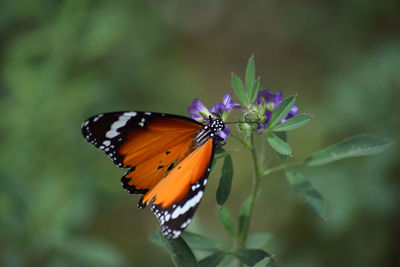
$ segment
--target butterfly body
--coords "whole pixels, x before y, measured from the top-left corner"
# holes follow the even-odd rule
[[[92,144],[105,152],[118,167],[129,169],[121,179],[124,188],[133,194],[144,194],[137,205],[142,208],[150,204],[152,210],[160,222],[164,236],[170,238],[177,238],[188,225],[203,195],[210,170],[216,144],[221,141],[217,133],[225,128],[223,120],[209,118],[206,124],[202,124],[192,119],[186,117],[161,113],[126,111],[100,114],[90,118],[82,124],[82,135]]]

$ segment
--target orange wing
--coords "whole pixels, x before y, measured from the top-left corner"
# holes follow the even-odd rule
[[[185,121],[173,119],[154,119],[146,128],[132,132],[128,135],[127,140],[119,149],[119,154],[124,157],[124,165],[132,167],[121,179],[126,189],[133,193],[143,193],[157,185],[168,173],[172,168],[190,153],[194,150],[193,141],[195,136],[202,127],[197,125],[189,124]]]
[[[175,115],[145,112],[140,112],[126,111],[101,114],[90,118],[83,123],[82,128],[82,133],[88,141],[106,153],[118,167],[130,168],[127,172],[121,179],[123,186],[131,193],[144,193],[156,185],[173,167],[194,150],[193,143],[194,137],[202,129],[202,124],[189,118]]]
[[[209,174],[214,153],[214,147],[213,140],[209,139],[206,143],[195,150],[173,168],[165,178],[143,196],[140,202],[144,206],[153,201],[151,208],[159,220],[162,227],[163,234],[169,238],[175,238],[179,236],[184,229],[188,226],[195,211],[202,198],[204,189],[207,183],[207,179]]]

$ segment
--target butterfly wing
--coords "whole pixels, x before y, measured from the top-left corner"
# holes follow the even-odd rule
[[[194,213],[202,198],[203,194],[211,167],[215,147],[211,138],[206,143],[195,150],[173,168],[163,180],[159,182],[156,186],[146,193],[141,199],[142,205],[146,205],[152,201],[151,209],[159,220],[161,225],[163,234],[168,238],[177,238],[189,224]]]
[[[151,202],[151,208],[159,220],[162,227],[163,234],[169,238],[177,238],[188,225],[202,197],[209,173],[214,153],[214,144],[212,138],[199,147],[194,144],[195,137],[202,128],[202,124],[188,118],[174,115],[144,112],[135,112],[127,111],[101,114],[90,118],[82,124],[82,133],[89,142],[106,153],[118,167],[130,168],[121,180],[124,187],[131,193],[139,193],[144,194],[139,203],[139,207],[145,208]]]
[[[123,187],[127,189],[130,193],[144,193],[153,187],[179,162],[194,150],[193,143],[194,137],[203,125],[189,118],[180,116],[160,113],[140,112],[126,111],[128,112],[116,112],[101,114],[90,118],[83,123],[82,128],[82,134],[92,144],[106,153],[116,165],[122,168],[130,168],[122,178]]]

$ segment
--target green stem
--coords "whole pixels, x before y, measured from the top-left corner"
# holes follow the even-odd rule
[[[248,236],[249,228],[252,215],[254,208],[256,198],[258,193],[260,181],[261,175],[260,177],[259,165],[256,151],[254,143],[254,138],[253,133],[250,137],[250,150],[251,156],[253,163],[253,178],[251,192],[250,203],[250,207],[249,214],[247,215],[243,224],[243,228],[242,232],[240,236],[238,236],[238,240],[237,244],[239,248],[244,248],[244,246]]]
[[[303,162],[293,162],[295,163],[284,164],[268,169],[263,172],[262,171],[261,177],[269,175],[271,173],[282,170],[288,167],[290,167],[302,165],[305,163]]]

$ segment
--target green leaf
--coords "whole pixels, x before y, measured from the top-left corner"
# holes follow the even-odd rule
[[[271,118],[268,123],[267,128],[271,128],[280,122],[290,111],[294,105],[295,101],[295,96],[289,96],[282,101],[275,110],[271,117]]]
[[[254,266],[254,265],[267,257],[270,257],[270,255],[264,251],[259,249],[236,249],[233,253],[234,256],[238,258],[241,262],[250,266]]]
[[[313,213],[320,217],[324,220],[326,220],[325,216],[326,212],[326,204],[322,196],[314,187],[311,183],[307,180],[298,172],[288,167],[285,171],[286,176],[289,183],[294,189],[298,193],[302,195],[306,198],[306,203],[307,205]]]
[[[311,116],[308,114],[300,114],[295,116],[280,124],[273,128],[273,131],[286,131],[295,129],[300,127],[306,123],[310,120],[311,120]]]
[[[175,266],[179,267],[194,266],[198,266],[196,259],[192,251],[185,241],[182,237],[179,237],[175,239],[168,239],[160,232],[162,231],[158,231],[158,234],[161,241],[165,249],[171,254],[171,258]]]
[[[252,100],[254,94],[253,90],[257,89],[254,87],[255,81],[255,69],[254,56],[251,56],[248,61],[247,67],[245,77],[246,75],[246,87],[248,98],[249,96],[250,103],[251,103],[255,100]]]
[[[275,133],[271,132],[266,132],[266,137],[268,142],[279,154],[286,155],[291,155],[291,149],[289,145],[284,141],[278,137]]]
[[[158,232],[159,231],[155,232],[149,235],[151,236],[148,237],[151,242],[159,246],[163,247],[163,243],[162,243]]]
[[[185,230],[182,234],[183,239],[188,243],[193,250],[208,251],[213,251],[226,250],[227,246],[222,242],[214,239],[190,232],[186,231]]]
[[[322,165],[342,159],[346,158],[364,156],[376,154],[381,152],[388,148],[392,144],[391,140],[385,138],[365,135],[361,135],[349,138],[339,143],[333,145],[320,151],[314,153],[304,161],[307,165],[312,166]]]
[[[216,196],[217,202],[219,205],[223,205],[228,198],[231,192],[231,188],[233,175],[233,167],[231,155],[227,155],[224,159],[223,166],[221,172],[221,176],[218,187],[216,192]]]
[[[272,235],[267,233],[254,233],[250,235],[249,235],[246,241],[245,247],[247,248],[254,249],[259,249],[266,245],[266,244],[272,237]]]
[[[259,262],[255,265],[253,266],[256,267],[276,267],[276,264],[274,259],[272,255],[271,257],[268,257]]]
[[[234,236],[234,225],[233,220],[229,211],[229,210],[222,206],[221,207],[217,207],[217,216],[219,220],[225,229],[230,235]]]
[[[251,195],[249,195],[242,204],[239,219],[238,236],[241,236],[245,227],[245,224],[249,215],[251,207]]]
[[[206,257],[199,261],[199,267],[212,267],[216,266],[225,258],[226,254],[225,252],[221,251],[217,251],[212,254]]]
[[[260,81],[258,78],[258,81],[257,79],[253,85],[252,89],[251,89],[249,97],[250,103],[254,103],[255,99],[256,100],[259,90],[260,85]]]
[[[231,81],[232,83],[232,87],[235,92],[235,93],[238,98],[243,104],[245,106],[249,105],[248,104],[248,101],[243,83],[239,77],[233,74],[232,75]]]

